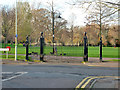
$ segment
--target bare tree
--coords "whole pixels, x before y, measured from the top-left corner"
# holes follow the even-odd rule
[[[50,39],[54,39],[49,41],[53,41],[50,43],[55,42],[57,42],[55,43],[62,41],[60,40],[62,36],[62,33],[61,33],[65,26],[66,26],[67,22],[67,20],[66,20],[60,16],[61,14],[61,12],[57,9],[56,8],[56,4],[55,6],[54,0],[51,1],[53,2],[47,2],[48,6],[47,5],[48,8],[46,9],[48,9],[50,14],[49,19],[51,22],[50,24],[49,22],[49,27],[50,25],[49,30],[50,32],[51,30],[51,34],[50,34],[52,38]]]
[[[17,8],[18,10],[17,9],[18,13],[17,11],[18,15],[17,13],[18,17],[17,15],[18,23],[17,21],[18,27],[18,41],[21,42],[25,41],[26,40],[26,36],[30,34],[32,31],[31,21],[32,19],[31,9],[29,3],[27,2],[18,2]]]
[[[118,4],[112,3],[113,2],[108,2],[101,0],[87,0],[89,1],[84,0],[80,1],[82,0],[75,0],[73,5],[75,5],[79,7],[84,9],[87,14],[88,12],[87,18],[87,22],[88,20],[89,25],[93,23],[98,25],[99,27],[99,36],[100,38],[103,33],[102,27],[106,25],[107,24],[114,24],[116,23],[117,25],[118,16],[117,18],[117,13],[119,9],[118,8]],[[106,30],[105,28],[104,30]]]
[[[69,15],[70,23],[69,21],[70,26],[71,36],[72,47],[73,45],[73,43],[74,39],[73,41],[74,37],[74,29],[75,19],[76,17],[74,13],[72,12],[70,17]]]
[[[14,9],[13,12],[9,7],[8,9],[5,5],[2,9],[2,34],[4,38],[4,47],[5,47],[8,40],[9,32],[10,29],[14,27],[14,12],[13,14]]]
[[[1,20],[0,25],[0,48],[2,45],[2,12],[0,8],[0,22]],[[1,4],[0,7],[1,9]]]
[[[49,17],[50,15],[48,10],[43,8],[39,9],[33,9],[32,12],[32,22],[33,32],[31,34],[31,38],[32,36],[35,40],[35,42],[38,42],[38,40],[37,40],[40,36],[40,32],[44,32],[44,37],[47,38],[49,38],[47,36],[47,32],[51,31],[49,30],[50,28],[51,23]],[[34,35],[38,37],[33,37]]]

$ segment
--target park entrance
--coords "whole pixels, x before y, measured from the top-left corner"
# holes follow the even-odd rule
[[[53,43],[47,43],[46,40],[46,38],[44,42],[45,43],[44,50],[44,60],[48,62],[62,62],[66,63],[64,62],[69,63],[78,62],[83,61],[84,51],[84,49],[83,44],[84,46],[83,37],[82,39],[78,39],[80,40],[76,43],[72,43],[75,42],[73,38],[73,42],[69,37],[66,42],[65,38],[63,39],[60,41],[61,40],[57,40]],[[62,34],[61,36],[63,36]],[[45,38],[47,37],[43,37]]]
[[[74,39],[73,40],[72,42],[69,38],[65,43],[65,41],[57,42],[57,40],[53,43],[48,43],[46,38],[48,38],[44,36],[43,32],[42,32],[40,37],[39,40],[39,44],[35,45],[31,45],[29,41],[30,41],[28,37],[26,39],[26,57],[27,61],[30,57],[31,60],[39,60],[47,62],[52,62],[63,63],[61,62],[68,63],[79,63],[83,61],[90,61],[88,60],[88,56],[90,57],[92,56],[97,57],[95,56],[99,57],[99,46],[90,46],[89,42],[90,42],[87,37],[87,33],[86,32],[84,33],[83,34],[82,38],[78,39],[81,40],[77,43],[73,43]],[[62,40],[64,40],[63,38]]]
[[[30,43],[29,36],[26,37],[26,60],[39,60],[47,62],[57,62],[62,63],[62,62],[66,63],[64,62],[69,63],[79,63],[83,61],[84,60],[85,62],[88,61],[88,44],[86,32],[85,32],[83,37],[80,39],[78,39],[82,41],[77,42],[79,43],[73,44],[73,40],[71,44],[71,41],[66,41],[68,42],[70,42],[66,44],[64,41],[51,43],[47,43],[46,38],[46,36],[45,38],[43,32],[41,32],[41,35],[39,39],[39,44],[37,45],[31,45]]]

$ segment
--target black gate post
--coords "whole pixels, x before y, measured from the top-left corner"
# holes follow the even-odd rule
[[[85,31],[84,40],[84,61],[87,62],[88,60],[88,52],[87,39],[86,33],[87,34]]]
[[[100,37],[100,62],[102,62],[102,37]]]
[[[44,57],[44,41],[43,32],[41,32],[40,43],[40,60],[43,61]]]
[[[29,53],[29,37],[27,35],[26,40],[26,60],[29,60],[28,55],[29,55],[28,51]]]

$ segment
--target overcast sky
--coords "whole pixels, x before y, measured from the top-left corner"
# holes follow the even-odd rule
[[[54,1],[55,9],[61,12],[61,17],[66,18],[64,19],[68,20],[69,23],[72,21],[70,20],[72,16],[72,19],[74,16],[74,25],[76,25],[83,26],[84,24],[85,17],[85,13],[82,13],[84,12],[80,9],[74,7],[66,3],[66,2],[70,2],[73,0],[53,0]],[[52,0],[17,0],[18,1],[29,1],[29,2],[32,6],[33,3],[36,4],[40,2],[41,2],[43,6],[48,6],[47,2],[50,2],[51,4]],[[4,5],[15,6],[15,4],[16,0],[2,0],[0,2],[0,4]]]
[[[55,9],[61,12],[61,16],[67,20],[68,20],[69,24],[71,21],[71,19],[74,19],[74,25],[78,25],[81,26],[85,25],[85,19],[86,13],[84,13],[84,11],[82,9],[74,7],[66,3],[67,2],[71,3],[72,0],[52,0],[54,1]],[[30,4],[31,6],[34,2],[34,4],[38,4],[40,1],[43,6],[48,6],[48,3],[47,2],[51,3],[53,1],[51,0],[17,0],[18,1],[28,1]],[[15,4],[16,0],[5,0],[1,0],[0,3],[0,4],[4,5],[15,6]],[[107,1],[116,1],[114,0],[104,0]]]

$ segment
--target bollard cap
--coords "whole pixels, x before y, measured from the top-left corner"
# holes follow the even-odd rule
[[[31,36],[29,35],[27,35],[26,38],[27,39]]]
[[[43,32],[41,32],[41,36],[43,36]]]
[[[88,32],[84,32],[85,37],[87,33]]]
[[[26,36],[27,41],[28,40],[28,36]]]

